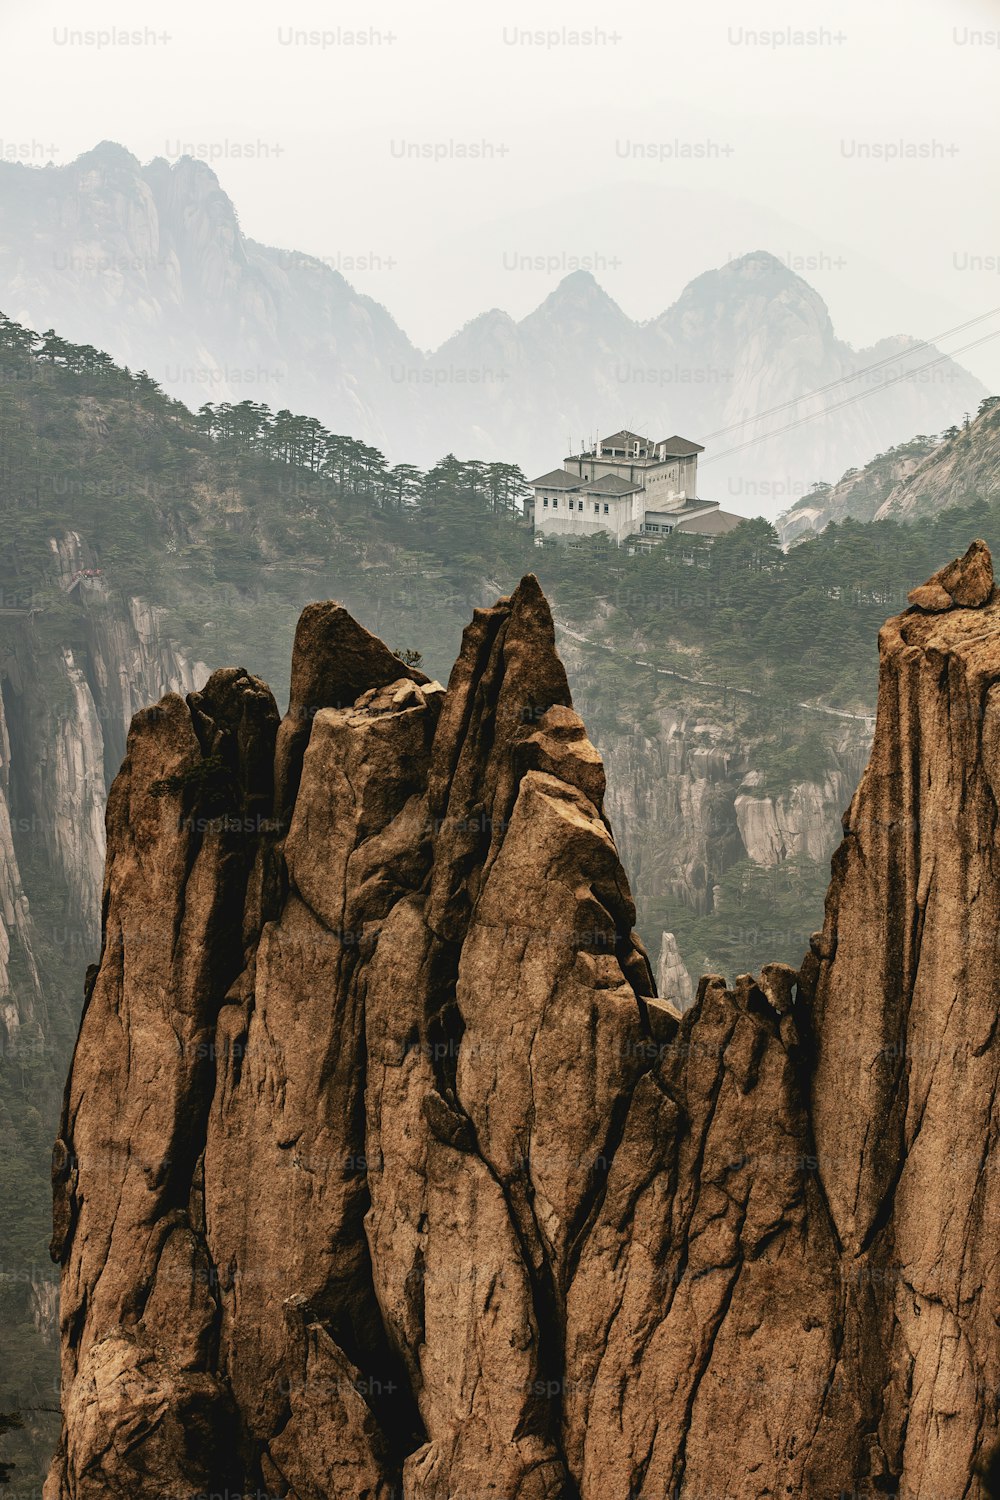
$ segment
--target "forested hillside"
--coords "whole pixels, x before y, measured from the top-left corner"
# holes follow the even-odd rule
[[[516,466],[446,458],[427,472],[406,464],[389,467],[377,449],[325,430],[318,421],[253,402],[203,407],[197,415],[162,393],[146,374],[120,370],[96,350],[74,348],[52,335],[36,337],[3,320],[0,324],[3,394],[0,406],[0,486],[5,519],[2,588],[16,595],[45,595],[36,626],[57,634],[74,610],[47,590],[54,531],[80,531],[101,561],[103,591],[138,592],[169,607],[186,643],[200,652],[231,643],[257,664],[267,655],[280,681],[274,621],[258,605],[294,613],[308,581],[331,580],[391,626],[424,629],[416,620],[430,608],[422,649],[433,659],[443,612],[454,611],[453,630],[486,584],[505,587],[526,568],[537,572],[566,621],[593,622],[598,609],[603,639],[627,642],[634,636],[666,653],[698,650],[713,673],[759,692],[820,697],[832,707],[870,701],[869,641],[871,621],[899,603],[910,584],[976,524],[987,525],[994,506],[981,498],[960,519],[955,509],[925,526],[831,525],[820,538],[783,556],[773,526],[757,520],[714,542],[671,537],[644,556],[624,556],[599,540],[538,548],[519,515],[524,479]]]

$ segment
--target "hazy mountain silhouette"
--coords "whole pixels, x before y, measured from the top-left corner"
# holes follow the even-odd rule
[[[319,258],[260,245],[242,233],[235,207],[208,165],[188,158],[144,164],[120,146],[106,141],[66,166],[39,168],[0,162],[0,309],[40,330],[53,326],[70,339],[93,343],[134,368],[146,368],[167,390],[195,408],[205,401],[253,399],[307,413],[382,448],[394,459],[429,463],[446,451],[519,462],[528,472],[547,468],[597,429],[626,425],[656,434],[680,431],[706,444],[701,493],[743,511],[773,513],[798,499],[816,479],[837,479],[844,469],[899,441],[948,426],[986,393],[979,381],[952,361],[921,371],[935,353],[902,335],[858,351],[837,338],[821,295],[775,257],[760,250],[696,277],[664,313],[642,325],[629,319],[587,271],[567,275],[535,311],[518,322],[496,308],[470,321],[431,355],[416,349],[388,312]],[[864,391],[844,409],[743,449],[744,441]],[[796,399],[879,361],[880,368],[810,403]],[[763,426],[733,426],[785,402],[795,402]]]

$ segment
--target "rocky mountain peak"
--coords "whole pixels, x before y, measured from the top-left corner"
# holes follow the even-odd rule
[[[612,329],[631,333],[633,325],[615,301],[600,285],[589,270],[576,270],[563,277],[554,289],[534,311],[521,321],[520,327],[527,336],[538,335],[544,330],[556,330],[559,337],[586,329],[602,334]]]
[[[127,168],[137,172],[141,171],[139,160],[125,147],[118,142],[106,139],[97,143],[93,148],[81,154],[73,165],[85,167],[102,166],[114,168]]]
[[[563,276],[547,300],[558,302],[573,298],[578,299],[590,297],[606,298],[607,294],[603,291],[592,272],[585,269],[577,269]]]
[[[883,627],[878,726],[871,761],[846,818],[822,929],[799,968],[766,963],[759,975],[705,976],[685,1016],[657,997],[604,804],[604,767],[572,705],[547,603],[534,578],[472,618],[446,689],[409,668],[333,602],[307,608],[296,638],[290,709],[281,721],[268,688],[240,668],[216,672],[202,691],[137,714],[109,805],[103,953],[92,973],[55,1156],[55,1256],[62,1265],[63,1436],[46,1499],[223,1491],[307,1500],[435,1500],[488,1493],[510,1500],[652,1500],[667,1495],[959,1495],[985,1500],[976,1469],[994,1438],[997,1185],[986,1168],[1000,1075],[996,1022],[1000,896],[993,855],[1000,633],[989,552],[979,543],[927,585],[948,594],[948,610],[912,609]]]
[[[726,339],[728,322],[735,317],[737,326],[728,328],[728,338],[752,329],[779,339],[787,336],[790,318],[797,320],[814,338],[830,344],[834,339],[832,322],[825,300],[810,284],[771,253],[761,250],[736,258],[695,278],[655,325],[667,334],[692,333],[691,319],[703,322],[715,338]]]
[[[804,294],[814,297],[818,295],[812,287],[782,259],[765,249],[758,249],[729,260],[716,269],[715,275],[722,281],[768,282],[774,285],[783,285],[799,288]]]

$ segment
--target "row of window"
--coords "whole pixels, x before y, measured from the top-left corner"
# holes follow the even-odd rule
[[[594,514],[598,516],[601,512],[601,507],[600,503],[595,502],[593,506]],[[584,502],[580,499],[577,503],[577,508],[581,513],[584,509]],[[553,509],[558,508],[559,502],[557,498],[553,498],[551,503]],[[609,504],[604,502],[603,509],[603,514],[609,515]],[[567,501],[570,512],[572,511],[574,503],[572,497]],[[550,503],[548,498],[543,498],[543,507],[548,508]]]

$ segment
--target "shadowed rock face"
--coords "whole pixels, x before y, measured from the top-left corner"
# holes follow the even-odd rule
[[[297,640],[292,707],[282,726],[265,685],[232,668],[136,717],[109,807],[104,949],[89,989],[55,1160],[55,1256],[62,1262],[63,1434],[45,1500],[242,1493],[312,1500],[640,1500],[857,1495],[982,1500],[974,1469],[994,1439],[1000,1355],[994,1174],[998,894],[993,869],[1000,749],[992,684],[1000,678],[1000,614],[981,543],[916,607],[884,628],[878,729],[871,763],[846,819],[823,928],[799,972],[776,964],[734,983],[709,975],[684,1019],[655,995],[625,876],[603,813],[604,771],[572,706],[545,602],[533,578],[470,624],[447,690],[402,666],[335,605],[310,607]]]

